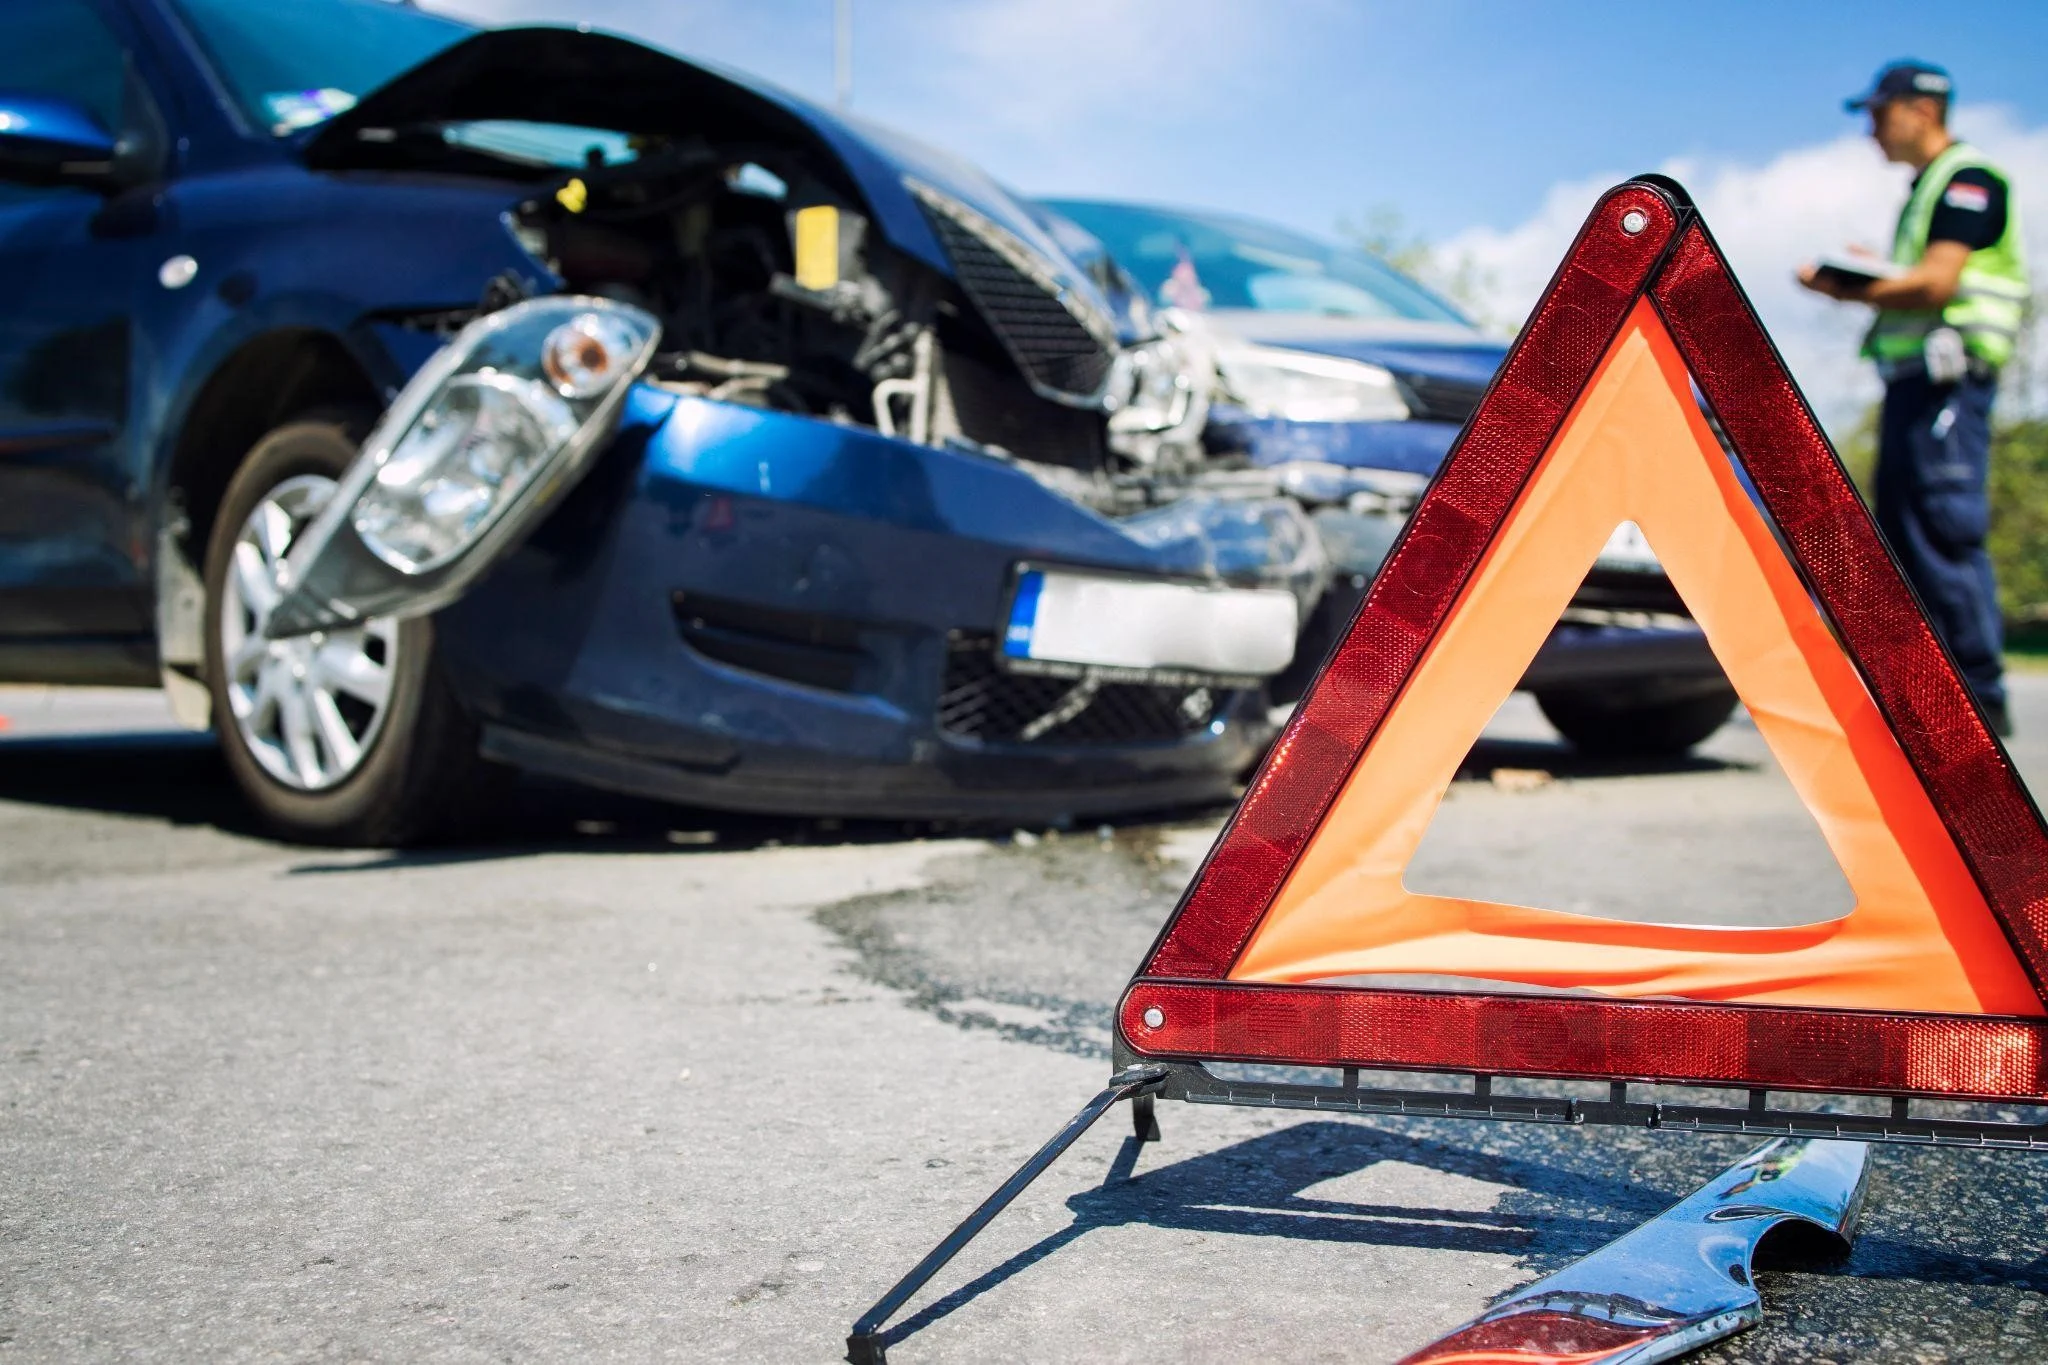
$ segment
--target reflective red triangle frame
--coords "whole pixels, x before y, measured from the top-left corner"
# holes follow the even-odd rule
[[[2048,994],[2048,828],[1895,564],[1828,441],[1682,187],[1654,175],[1624,183],[1602,197],[1331,655],[1122,998],[1116,1023],[1122,1043],[1140,1059],[1370,1067],[1956,1098],[2048,1100],[2048,1019],[1231,981],[1226,978],[1638,300],[1650,299],[1819,603],[1933,801],[2045,1004]]]

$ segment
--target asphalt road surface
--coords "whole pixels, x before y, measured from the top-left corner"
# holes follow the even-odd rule
[[[536,786],[491,844],[408,856],[286,847],[254,832],[206,742],[168,734],[154,696],[0,690],[0,1360],[832,1360],[851,1320],[1102,1083],[1109,1007],[1215,829],[1221,813],[1011,837],[715,816]],[[1389,1360],[1661,1210],[1752,1145],[1741,1139],[1473,1123],[1368,1120],[1163,1106],[1164,1142],[1136,1149],[1122,1121],[1102,1123],[914,1305],[893,1360]],[[1847,903],[1841,875],[1752,729],[1732,724],[1690,763],[1651,772],[1580,764],[1518,699],[1475,751],[1424,845],[1414,884],[1604,913],[1748,922],[1819,918]],[[2048,1157],[1877,1148],[1863,1237],[1846,1264],[1793,1264],[1762,1276],[1767,1325],[1700,1358],[1727,1361],[2038,1361],[2048,1356]],[[2018,759],[2039,788],[2048,781],[2048,674],[2017,679]]]

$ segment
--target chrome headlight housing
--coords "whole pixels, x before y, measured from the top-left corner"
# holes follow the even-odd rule
[[[1244,345],[1221,348],[1216,355],[1217,372],[1228,395],[1252,416],[1300,422],[1352,422],[1405,420],[1412,415],[1390,370],[1364,362],[1270,346]]]
[[[547,384],[498,371],[458,374],[445,383],[387,455],[350,513],[351,525],[366,547],[392,568],[413,576],[444,567],[470,546],[534,476],[550,452],[565,447],[578,425],[566,402]]]
[[[1148,341],[1123,347],[1117,355],[1104,396],[1110,447],[1142,464],[1157,462],[1163,447],[1198,445],[1207,420],[1216,382],[1216,365],[1210,337],[1174,310],[1164,310],[1152,318],[1159,335]]]
[[[475,320],[428,362],[398,396],[320,514],[295,541],[285,562],[282,598],[266,626],[271,636],[296,634],[370,617],[422,615],[452,601],[525,532],[562,491],[573,484],[614,429],[626,391],[650,360],[660,335],[659,322],[640,309],[604,298],[567,296],[527,300]]]

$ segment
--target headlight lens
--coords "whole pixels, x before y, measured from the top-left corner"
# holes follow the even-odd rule
[[[1207,418],[1216,376],[1211,344],[1203,332],[1190,328],[1178,312],[1167,309],[1153,319],[1160,335],[1149,341],[1126,346],[1118,354],[1106,392],[1110,444],[1114,449],[1145,464],[1158,460],[1162,447],[1197,443]]]
[[[473,323],[409,387],[365,449],[375,467],[348,515],[363,545],[390,567],[415,576],[443,567],[475,545],[537,481],[545,482],[568,451],[586,448],[608,430],[626,383],[643,368],[660,333],[655,319],[637,309],[605,299],[551,297],[516,304]]]
[[[578,425],[564,400],[542,382],[491,372],[456,376],[443,387],[392,451],[354,509],[353,523],[366,546],[393,567],[415,574],[444,565],[477,537],[494,508],[511,501],[531,480],[550,452],[566,443]]]
[[[1254,417],[1306,422],[1350,422],[1406,420],[1411,414],[1389,370],[1367,363],[1266,346],[1243,346],[1218,351],[1217,370],[1230,396]]]

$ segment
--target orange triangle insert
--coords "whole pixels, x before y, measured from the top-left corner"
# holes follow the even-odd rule
[[[1998,1099],[2048,1098],[2048,830],[1933,633],[1703,224],[1664,183],[1646,178],[1603,198],[1329,661],[1127,992],[1117,1019],[1122,1040],[1141,1059],[1254,1061]],[[1855,901],[1843,918],[1785,929],[1642,924],[1408,891],[1402,876],[1462,758],[1532,658],[1615,527],[1640,526],[1842,867]],[[1499,982],[1506,990],[1441,991],[1339,983],[1415,973]],[[1702,413],[1694,386],[1719,419],[1754,497]]]

